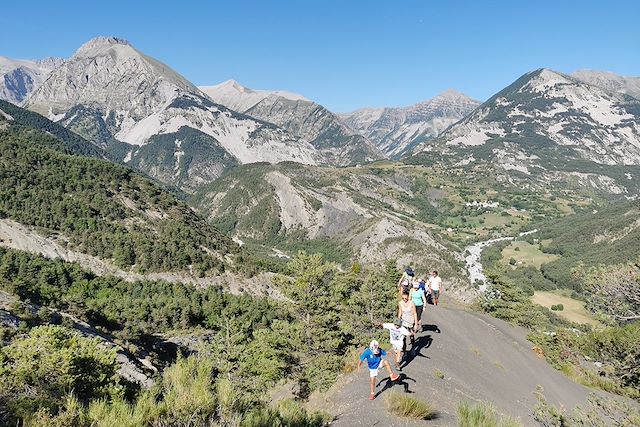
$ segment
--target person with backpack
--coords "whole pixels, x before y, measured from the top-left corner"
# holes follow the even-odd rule
[[[426,306],[427,302],[426,297],[424,290],[420,288],[420,284],[418,280],[414,279],[410,293],[411,299],[415,306],[416,310],[416,316],[417,320],[416,325],[416,330],[420,332],[422,328],[421,321],[423,310]]]
[[[412,334],[406,328],[402,326],[402,319],[395,319],[393,323],[383,323],[382,326],[385,329],[389,330],[390,338],[390,343],[392,347],[395,352],[395,368],[398,370],[402,370],[401,366],[403,359],[404,354],[405,338],[406,336],[410,336]]]
[[[357,367],[357,372],[359,372],[362,364],[366,360],[369,369],[370,381],[370,391],[369,400],[374,400],[376,396],[375,393],[375,386],[379,370],[381,364],[388,371],[391,381],[396,381],[400,376],[393,372],[388,361],[382,358],[386,356],[386,352],[380,348],[378,341],[373,340],[365,351],[361,355]]]
[[[398,290],[401,297],[403,292],[409,292],[411,288],[411,284],[415,276],[415,273],[411,266],[407,266],[398,283]]]

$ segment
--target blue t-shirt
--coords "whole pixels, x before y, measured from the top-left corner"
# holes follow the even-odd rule
[[[380,348],[378,354],[373,353],[370,348],[367,348],[360,357],[360,360],[363,361],[366,359],[369,369],[377,369],[382,361],[382,357],[386,356],[386,352]]]

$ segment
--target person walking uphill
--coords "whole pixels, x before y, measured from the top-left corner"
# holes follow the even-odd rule
[[[438,271],[434,270],[431,277],[429,279],[429,289],[431,293],[433,302],[437,307],[442,285],[442,279],[438,275]]]
[[[412,346],[412,351],[415,344],[415,334],[417,327],[417,316],[416,307],[412,301],[410,300],[410,296],[408,292],[403,292],[402,297],[398,304],[398,316],[402,321],[402,325],[410,331],[410,339]]]
[[[392,381],[396,381],[399,377],[399,375],[393,372],[388,361],[382,358],[386,356],[386,352],[379,347],[379,343],[374,339],[370,344],[369,348],[364,351],[360,357],[357,368],[358,373],[362,364],[366,359],[369,370],[370,378],[370,393],[369,400],[375,400],[375,385],[379,369],[381,364],[386,368]]]
[[[393,323],[383,323],[382,326],[385,329],[389,330],[390,336],[390,343],[392,347],[395,352],[395,357],[394,361],[396,370],[401,370],[401,364],[403,359],[403,355],[405,343],[405,336],[410,336],[410,332],[406,328],[402,326],[402,319],[395,319]]]
[[[410,292],[410,297],[416,308],[416,314],[417,320],[416,325],[416,329],[418,332],[422,330],[421,318],[423,313],[423,309],[425,308],[427,303],[426,296],[424,290],[420,286],[419,282],[416,278],[413,282],[412,288]]]
[[[411,288],[411,284],[415,276],[414,270],[410,266],[406,267],[406,268],[398,282],[398,286],[400,297],[404,291],[408,292]]]

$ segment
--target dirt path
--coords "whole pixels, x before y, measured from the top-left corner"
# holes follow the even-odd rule
[[[430,306],[423,319],[425,329],[418,338],[420,352],[403,370],[403,383],[388,384],[391,388],[384,389],[387,384],[386,375],[380,377],[379,394],[375,401],[368,401],[368,373],[364,367],[360,373],[344,376],[327,394],[312,399],[312,406],[324,409],[338,417],[335,426],[406,426],[417,425],[450,426],[457,425],[456,409],[459,402],[465,400],[472,403],[483,401],[493,402],[498,411],[520,418],[525,426],[535,425],[531,412],[536,403],[534,393],[538,385],[542,386],[549,403],[570,408],[585,401],[590,390],[571,381],[539,358],[531,350],[532,344],[525,339],[526,331],[502,321],[480,314],[466,311],[456,307],[441,305],[437,307]],[[438,418],[430,421],[409,421],[391,416],[385,410],[384,399],[389,390],[402,391],[406,388],[414,396],[429,402],[438,412]],[[388,341],[383,348],[389,349]]]

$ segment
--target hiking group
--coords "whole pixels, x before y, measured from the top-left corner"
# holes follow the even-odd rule
[[[418,279],[411,267],[407,267],[398,282],[398,290],[400,297],[398,304],[396,319],[391,323],[384,323],[380,326],[389,331],[391,346],[395,354],[394,361],[394,368],[401,372],[405,358],[407,344],[406,337],[410,339],[411,347],[410,352],[415,356],[415,340],[416,334],[422,331],[422,313],[429,302],[434,305],[438,305],[442,281],[437,271],[433,270],[428,280]],[[390,363],[385,358],[387,353],[382,349],[377,341],[373,340],[365,351],[361,354],[358,364],[358,371],[366,360],[369,369],[370,383],[370,392],[369,399],[374,400],[376,396],[375,390],[379,368],[384,367],[389,374],[390,381],[395,381],[401,376],[392,370]]]

